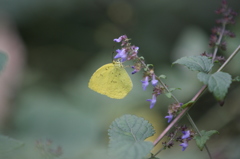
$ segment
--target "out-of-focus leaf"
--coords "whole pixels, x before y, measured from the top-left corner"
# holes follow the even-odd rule
[[[8,152],[20,147],[24,145],[24,143],[20,141],[10,138],[6,136],[0,135],[0,156]]]
[[[6,54],[1,51],[0,52],[0,71],[2,71],[6,63],[7,59],[7,58]]]
[[[194,138],[196,141],[196,143],[200,150],[202,151],[205,144],[213,134],[218,134],[219,132],[215,130],[212,130],[208,131],[202,130],[201,132],[201,136],[195,136]]]
[[[208,74],[201,72],[197,75],[199,80],[208,86],[209,91],[212,92],[217,100],[223,100],[225,96],[232,81],[231,76],[230,74],[222,72],[217,72],[213,74]]]
[[[122,117],[115,119],[110,126],[109,133],[110,142],[109,145],[109,154],[112,158],[117,159],[140,159],[144,158],[147,154],[149,154],[152,148],[153,148],[153,144],[152,142],[144,141],[146,138],[151,136],[155,133],[154,132],[152,125],[147,121],[142,118],[132,115],[123,115]]]
[[[180,64],[185,66],[189,69],[193,71],[196,71],[208,73],[211,69],[213,66],[212,61],[211,63],[211,59],[210,59],[205,56],[189,56],[187,57],[183,57],[175,61],[173,64]]]
[[[234,77],[232,81],[236,82],[234,81],[239,82],[240,82],[240,76],[236,76],[235,79]]]

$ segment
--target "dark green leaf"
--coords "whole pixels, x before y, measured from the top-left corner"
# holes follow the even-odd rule
[[[153,143],[151,142],[143,141],[147,138],[153,135],[154,131],[152,125],[147,121],[142,118],[132,115],[123,115],[122,117],[115,119],[110,126],[109,133],[110,142],[109,145],[109,155],[115,159],[141,159],[148,155],[153,147]]]
[[[207,73],[200,72],[197,76],[200,81],[207,85],[210,92],[212,92],[217,100],[223,100],[225,96],[232,81],[231,77],[232,76],[227,73],[221,72],[216,72],[213,74],[205,74]]]
[[[205,144],[206,144],[207,140],[209,140],[210,137],[214,134],[219,134],[219,132],[215,130],[212,130],[208,131],[202,130],[201,132],[201,136],[195,136],[194,138],[196,141],[196,143],[200,150],[202,151]]]
[[[185,66],[189,69],[193,71],[196,71],[208,73],[211,69],[213,66],[212,62],[210,61],[212,60],[205,56],[187,56],[189,57],[184,57],[177,60],[172,64],[180,64]]]

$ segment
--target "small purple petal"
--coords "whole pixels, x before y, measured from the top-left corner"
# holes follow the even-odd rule
[[[156,96],[157,95],[153,94],[152,99],[148,99],[146,100],[150,102],[150,108],[151,110],[154,106],[156,102]]]
[[[119,58],[121,58],[121,62],[122,62],[126,61],[127,55],[126,49],[122,48],[124,49],[119,50],[121,49],[118,49],[116,50],[117,54],[114,58],[114,59]]]
[[[170,113],[169,116],[165,116],[165,118],[168,118],[168,123],[170,123],[172,121],[173,117],[172,113],[171,115]]]
[[[134,52],[138,53],[139,47],[136,46],[132,46],[131,48]]]
[[[117,43],[121,42],[122,38],[120,37],[119,38],[112,40],[115,42],[119,42]]]
[[[137,70],[135,66],[133,66],[131,67],[135,70],[132,71],[132,74],[134,74],[140,71],[138,69]]]
[[[182,139],[186,139],[186,138],[190,137],[190,130],[186,130],[188,131],[183,131],[181,132],[185,135],[182,135]]]
[[[142,84],[142,87],[145,92],[146,88],[149,84],[149,77],[147,76],[143,79],[145,80],[141,80]]]
[[[120,36],[120,37],[113,40],[113,41],[118,43],[122,41],[123,40],[127,39],[127,36],[125,35],[124,35]]]
[[[154,74],[152,77],[152,78],[151,82],[154,87],[157,85],[158,81],[158,79],[157,81]]]
[[[185,141],[179,145],[182,146],[182,151],[183,151],[188,147],[188,143],[189,142]]]

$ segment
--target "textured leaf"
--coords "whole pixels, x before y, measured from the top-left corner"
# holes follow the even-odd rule
[[[201,136],[195,136],[194,138],[196,141],[196,143],[200,150],[202,151],[205,144],[213,134],[218,134],[219,132],[215,130],[206,131],[202,130],[201,132]]]
[[[184,57],[177,60],[172,64],[180,64],[185,66],[189,69],[193,71],[196,71],[208,73],[211,69],[213,66],[212,62],[210,61],[212,60],[205,56],[187,56],[189,57]]]
[[[18,148],[23,145],[23,142],[21,142],[17,140],[10,138],[6,136],[0,135],[0,156],[7,152],[11,151],[17,148]]]
[[[123,115],[122,117],[115,119],[110,126],[110,128],[108,131],[109,136],[110,140],[109,145],[109,154],[112,158],[117,159],[141,159],[148,155],[153,147],[153,142],[143,141],[147,138],[153,135],[154,131],[152,125],[147,121],[142,118],[132,115]]]
[[[6,54],[0,51],[0,70],[1,72],[4,67],[6,63],[7,59],[7,58]]]
[[[216,72],[213,74],[208,74],[200,72],[198,75],[197,74],[199,80],[208,86],[209,91],[212,92],[217,100],[223,100],[225,96],[232,81],[231,77],[232,76],[227,73],[221,72]]]

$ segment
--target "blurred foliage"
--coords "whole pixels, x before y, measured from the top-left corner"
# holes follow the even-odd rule
[[[131,76],[134,87],[127,97],[122,100],[110,99],[92,91],[87,87],[88,81],[94,71],[101,66],[112,61],[112,53],[120,45],[113,43],[113,39],[125,34],[132,39],[132,43],[140,47],[139,55],[145,57],[147,63],[154,64],[156,74],[163,74],[167,75],[166,83],[171,87],[182,88],[174,93],[181,102],[186,102],[194,95],[201,86],[196,77],[196,73],[189,71],[185,68],[178,66],[170,67],[172,62],[183,56],[190,55],[198,55],[206,51],[210,52],[208,45],[208,38],[217,16],[213,13],[220,5],[220,0],[204,1],[195,0],[151,1],[137,0],[129,1],[111,0],[33,0],[12,0],[10,1],[0,1],[0,14],[7,14],[15,24],[27,50],[26,56],[27,62],[21,85],[21,89],[16,93],[11,106],[11,115],[8,122],[2,132],[25,143],[24,147],[15,151],[5,158],[12,159],[18,158],[22,159],[43,158],[35,145],[35,141],[50,139],[56,146],[61,146],[63,153],[59,158],[78,159],[106,158],[108,142],[107,130],[112,121],[124,114],[134,114],[147,120],[154,125],[157,135],[166,126],[167,120],[163,118],[167,113],[167,107],[172,101],[164,96],[160,96],[153,110],[149,110],[149,104],[145,99],[151,99],[151,88],[144,92],[141,88],[141,73]],[[226,101],[222,110],[218,105],[211,94],[207,93],[201,97],[201,101],[189,112],[198,123],[202,129],[219,129],[221,138],[214,138],[209,146],[215,156],[220,155],[232,158],[239,155],[237,150],[239,146],[240,136],[239,113],[239,97],[239,84],[235,84],[230,90],[230,94],[226,97]],[[200,152],[194,145],[185,152],[181,154],[181,147],[175,146],[172,150],[167,150],[160,154],[162,158],[172,158],[181,156],[181,158],[203,158],[207,155]],[[234,39],[226,39],[229,44],[228,51],[223,53],[227,56],[239,45],[240,27],[240,18],[236,25],[231,27],[238,37]],[[235,76],[239,75],[239,55],[228,66],[225,71]],[[239,13],[240,1],[229,0],[229,4]],[[219,123],[220,119],[227,122]],[[227,146],[234,141],[233,146]],[[221,109],[218,113],[215,113],[217,109]],[[128,72],[132,70],[127,68]]]

